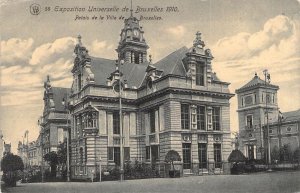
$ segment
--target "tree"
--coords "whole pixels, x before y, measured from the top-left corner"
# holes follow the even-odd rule
[[[292,153],[291,148],[289,144],[285,144],[284,146],[280,148],[280,160],[283,161],[292,161]]]
[[[64,140],[64,142],[60,144],[59,145],[57,153],[58,164],[61,166],[62,170],[62,174],[63,178],[66,178],[67,172],[67,144],[66,140]]]
[[[228,159],[229,162],[237,162],[235,163],[240,162],[245,162],[246,160],[246,158],[241,151],[236,149],[237,150],[233,150],[229,156]]]
[[[18,179],[18,172],[24,170],[24,164],[21,158],[22,157],[20,157],[11,153],[7,153],[3,158],[1,162],[1,167],[3,171],[3,180],[7,186],[16,186],[16,182]]]
[[[66,164],[67,160],[67,152],[66,141],[65,141],[59,145],[57,155],[58,159],[58,163],[64,165]]]
[[[46,160],[49,164],[51,168],[51,177],[54,178],[56,177],[56,168],[59,162],[58,159],[57,153],[52,151],[53,152],[50,152],[44,155],[45,162]]]
[[[172,166],[173,170],[173,177],[175,177],[175,170],[174,161],[181,161],[181,158],[178,152],[174,150],[170,150],[166,155],[165,158],[165,162],[169,163],[170,162]]]

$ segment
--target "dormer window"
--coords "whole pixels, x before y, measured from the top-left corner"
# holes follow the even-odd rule
[[[135,64],[139,64],[139,54],[135,52],[134,55],[134,62]]]
[[[204,86],[204,66],[200,64],[197,64],[196,67],[196,85]]]

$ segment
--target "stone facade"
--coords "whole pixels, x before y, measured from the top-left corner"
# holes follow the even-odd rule
[[[121,38],[117,50],[119,57],[117,61],[89,56],[88,51],[82,44],[80,35],[74,51],[76,55],[73,70],[73,81],[69,103],[72,116],[71,141],[71,178],[76,179],[86,179],[92,176],[101,162],[102,167],[113,167],[120,164],[121,149],[120,151],[121,136],[123,136],[124,160],[139,161],[149,163],[164,163],[165,157],[168,151],[175,150],[179,153],[182,159],[181,163],[185,172],[198,174],[200,166],[204,170],[217,168],[222,172],[222,162],[226,162],[231,149],[229,105],[229,99],[234,95],[229,92],[228,83],[220,81],[212,70],[212,56],[209,49],[204,49],[204,43],[201,39],[201,35],[198,31],[192,49],[184,47],[172,53],[153,65],[151,60],[146,58],[148,46],[144,38],[142,28],[136,18],[131,15],[125,22],[124,27],[121,31]],[[122,116],[120,116],[120,97],[122,108]],[[119,84],[122,88],[121,97],[119,93]],[[120,131],[120,121],[123,129]]]
[[[70,128],[70,120],[67,108],[63,102],[68,100],[70,93],[70,89],[66,88],[56,87],[52,87],[49,75],[44,84],[45,91],[44,92],[44,110],[42,115],[39,120],[39,124],[41,127],[40,137],[39,141],[43,150],[42,155],[44,155],[52,151],[57,152],[59,144],[63,142],[67,135],[67,129]]]
[[[300,131],[299,133],[300,127],[300,110],[296,110],[296,111],[287,112],[283,113],[277,121],[274,121],[269,124],[269,131],[270,147],[272,153],[276,147],[278,151],[279,149],[284,147],[287,146],[292,155],[295,150],[300,148]],[[264,135],[265,143],[266,148],[267,146],[267,140],[268,136],[266,131]],[[268,128],[265,124],[263,127],[264,131]]]

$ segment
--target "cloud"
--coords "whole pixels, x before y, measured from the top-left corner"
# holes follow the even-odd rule
[[[291,92],[292,88],[294,91],[299,90],[300,70],[300,35],[299,18],[295,17],[292,19],[284,15],[280,15],[266,21],[261,30],[251,33],[242,32],[232,36],[220,39],[212,48],[212,52],[215,58],[213,64],[214,71],[218,72],[218,75],[222,80],[231,82],[230,89],[236,89],[241,87],[253,78],[255,71],[263,78],[262,70],[268,69],[271,74],[271,81],[280,87],[279,94],[279,106],[282,111],[286,111],[295,110],[300,108],[300,96],[299,92]],[[231,101],[231,114],[236,114],[237,104],[237,99],[233,98]],[[232,122],[238,122],[237,117],[233,116]],[[289,98],[293,98],[292,102],[290,102]],[[236,130],[237,126],[232,129]]]
[[[93,41],[90,46],[87,46],[88,51],[89,49],[89,54],[96,57],[101,57],[113,59],[117,57],[117,54],[114,49],[115,48],[114,44],[110,44],[106,41],[100,41],[97,39]]]
[[[2,63],[6,63],[13,64],[14,63],[28,60],[30,58],[33,47],[33,42],[34,42],[32,38],[26,39],[12,38],[6,41],[1,41],[1,61]]]
[[[66,37],[58,39],[57,39],[53,42],[44,44],[35,49],[29,62],[31,65],[44,64],[51,63],[57,60],[62,57],[67,56],[72,56],[73,50],[74,47],[76,43],[76,39],[71,37]]]
[[[168,28],[167,27],[166,32],[167,32],[171,35],[177,37],[181,37],[185,34],[186,30],[186,28],[184,26],[180,25],[177,26]]]
[[[32,46],[33,40],[31,39],[22,39],[12,38],[0,43],[4,46],[1,52],[1,55],[10,53],[8,57],[6,54],[5,63],[0,67],[1,73],[1,105],[5,106],[14,105],[21,105],[42,103],[43,83],[47,75],[49,74],[52,81],[53,86],[70,87],[72,80],[71,69],[73,66],[73,51],[75,43],[75,39],[71,37],[63,37],[65,38],[60,38],[48,43],[42,44],[35,48]],[[15,45],[16,51],[12,52]]]
[[[299,53],[300,49],[299,45],[300,41],[299,38],[299,34],[297,34],[296,22],[287,17],[288,16],[280,15],[267,21],[264,26],[262,30],[259,31],[252,34],[248,33],[240,33],[230,37],[221,38],[213,48],[216,59],[220,61],[231,60],[247,59],[251,58],[254,59],[259,60],[266,57],[269,59],[274,60],[274,56],[277,59],[282,59],[287,58]]]

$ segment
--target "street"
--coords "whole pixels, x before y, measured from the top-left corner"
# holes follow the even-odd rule
[[[16,187],[3,190],[1,192],[44,193],[58,193],[65,192],[74,193],[95,192],[132,193],[139,193],[143,192],[150,193],[184,193],[182,192],[213,193],[221,192],[223,193],[242,192],[246,193],[255,192],[268,192],[277,193],[300,192],[300,171],[292,171],[288,172],[282,172],[260,173],[245,175],[222,175],[200,176],[195,176],[172,179],[169,178],[153,179],[133,180],[121,182],[117,181],[103,182],[76,182],[64,183],[60,182],[54,183],[44,183],[20,184]]]

